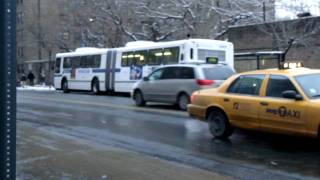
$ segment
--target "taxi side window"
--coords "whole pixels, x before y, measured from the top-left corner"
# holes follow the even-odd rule
[[[269,97],[282,97],[282,92],[289,90],[292,90],[298,93],[296,89],[292,83],[291,83],[290,79],[285,76],[277,75],[271,75],[269,79],[267,89],[266,96]]]
[[[229,86],[229,87],[227,91],[229,93],[233,93],[249,95],[259,95],[261,85],[265,76],[263,75],[244,75],[239,77]]]

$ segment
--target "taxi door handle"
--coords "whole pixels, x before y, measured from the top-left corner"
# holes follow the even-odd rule
[[[227,102],[231,101],[227,98],[222,99],[225,101],[223,102]]]
[[[268,106],[268,103],[266,102],[261,102],[259,103],[263,106]]]

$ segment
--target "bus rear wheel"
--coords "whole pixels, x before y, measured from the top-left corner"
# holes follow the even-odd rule
[[[92,83],[92,87],[91,90],[92,88],[92,93],[96,95],[98,95],[100,93],[99,82],[97,79],[94,79]]]
[[[70,91],[68,88],[68,82],[65,78],[62,83],[62,89],[64,93],[69,93]]]

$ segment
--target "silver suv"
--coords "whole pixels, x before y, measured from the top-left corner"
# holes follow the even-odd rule
[[[135,102],[136,106],[144,106],[148,102],[158,102],[176,104],[182,110],[186,110],[188,105],[190,101],[189,96],[195,91],[200,89],[216,87],[229,77],[234,74],[234,70],[227,65],[219,64],[181,64],[177,65],[169,65],[163,66],[153,71],[149,76],[144,78],[136,84],[133,88],[132,97]]]

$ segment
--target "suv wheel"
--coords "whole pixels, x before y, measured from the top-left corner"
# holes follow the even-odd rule
[[[145,106],[146,102],[143,97],[143,95],[141,91],[137,90],[134,94],[134,100],[136,105],[139,106]]]
[[[63,80],[62,85],[62,89],[64,93],[69,93],[70,92],[68,88],[68,81],[67,80]]]
[[[218,111],[211,111],[207,119],[209,124],[209,129],[212,135],[218,138],[227,138],[233,133],[233,129],[225,115],[222,112]]]
[[[184,111],[188,110],[187,109],[188,104],[190,103],[190,99],[188,95],[184,93],[180,95],[179,95],[177,104],[179,108],[180,109]]]

